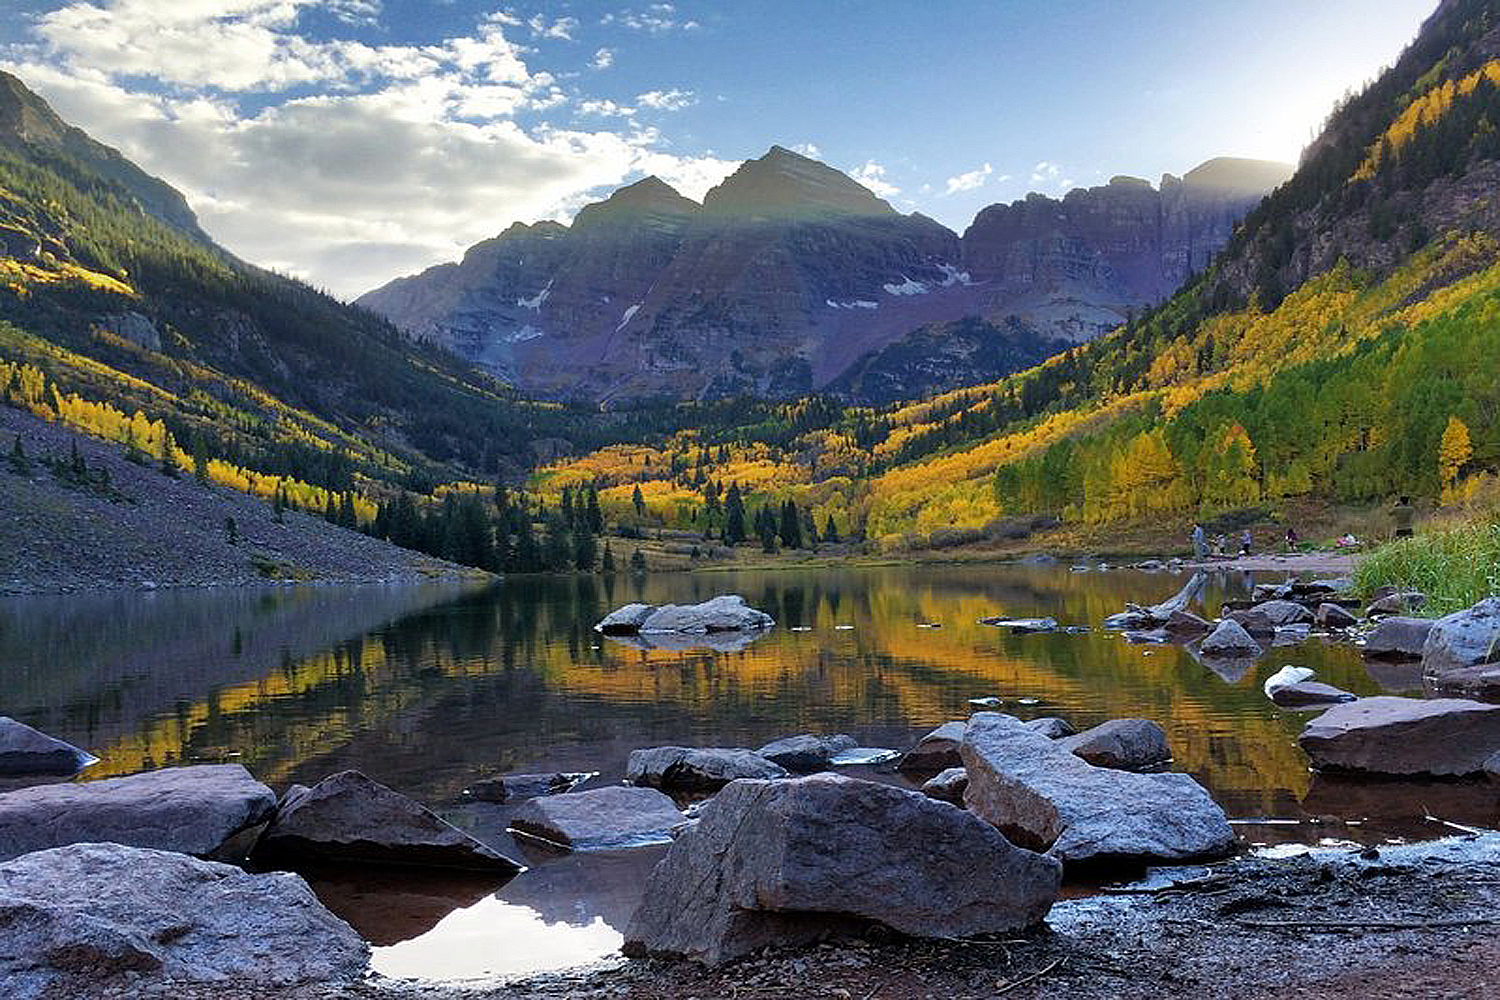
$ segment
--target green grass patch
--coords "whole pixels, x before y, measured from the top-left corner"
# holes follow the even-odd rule
[[[1484,598],[1500,594],[1500,523],[1483,523],[1428,532],[1384,545],[1361,558],[1355,573],[1355,585],[1361,594],[1369,595],[1381,587],[1417,590],[1427,595],[1428,603],[1422,611],[1428,615],[1442,615],[1471,606]]]

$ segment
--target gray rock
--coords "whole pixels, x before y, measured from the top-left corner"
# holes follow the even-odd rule
[[[639,630],[642,635],[657,633],[701,633],[758,630],[774,626],[774,620],[765,613],[749,607],[739,595],[722,595],[696,605],[664,605],[655,609],[640,623]]]
[[[638,603],[631,603],[613,611],[595,625],[595,630],[607,635],[631,635],[639,632],[642,625],[655,610],[654,606]]]
[[[1334,706],[1308,723],[1298,740],[1316,768],[1396,775],[1466,775],[1482,771],[1488,758],[1500,748],[1500,706],[1459,699],[1417,699],[1381,695]]]
[[[877,765],[899,760],[903,755],[900,751],[889,748],[856,746],[839,751],[830,760],[831,766]]]
[[[1437,619],[1422,650],[1424,676],[1439,690],[1466,693],[1489,700],[1500,696],[1500,598],[1489,598],[1468,609]]]
[[[513,874],[523,867],[453,826],[417,802],[351,769],[327,777],[310,788],[296,787],[284,797],[256,849],[257,858],[274,863],[292,865],[326,862],[445,868]]]
[[[1273,646],[1297,645],[1310,639],[1312,626],[1307,623],[1298,623],[1293,625],[1278,626],[1273,633],[1272,642]]]
[[[684,822],[685,817],[668,796],[652,788],[623,786],[611,786],[591,790],[534,798],[522,805],[509,822],[512,829],[558,846],[580,851],[618,849],[666,842],[671,839],[671,831]]]
[[[666,746],[632,751],[627,762],[626,780],[632,784],[674,791],[714,791],[734,780],[742,778],[772,779],[786,777],[788,773],[784,768],[750,750],[741,748],[691,748]]]
[[[1151,721],[1140,719],[1115,719],[1078,734],[1058,740],[1056,744],[1095,766],[1131,771],[1140,771],[1158,767],[1170,761],[1172,756],[1162,727]]]
[[[1213,624],[1205,619],[1191,612],[1184,610],[1177,610],[1170,615],[1164,627],[1166,631],[1175,638],[1189,638],[1208,633],[1214,628]]]
[[[1256,605],[1249,610],[1264,615],[1275,626],[1284,626],[1313,621],[1313,613],[1303,604],[1288,600],[1271,600]]]
[[[920,739],[914,747],[905,754],[898,765],[898,770],[903,773],[930,774],[961,765],[958,749],[961,742],[966,722],[960,720],[944,723]]]
[[[1174,773],[1142,774],[1096,767],[1009,716],[996,713],[978,713],[970,718],[960,750],[970,780],[964,796],[967,807],[1021,846],[1043,851],[1069,864],[1151,860],[1178,861],[1222,855],[1231,848],[1235,837],[1222,810],[1189,775]]]
[[[836,754],[857,747],[857,742],[853,737],[843,734],[828,736],[805,734],[775,741],[760,748],[758,754],[791,772],[800,773],[811,773],[830,767]]]
[[[23,723],[8,717],[0,716],[0,776],[55,775],[72,775],[97,762],[98,758],[72,745],[45,734]]]
[[[1333,628],[1340,629],[1352,627],[1358,623],[1358,618],[1350,612],[1341,606],[1329,603],[1321,603],[1314,613],[1314,619],[1317,624],[1325,628]]]
[[[1260,645],[1238,622],[1231,619],[1225,619],[1201,642],[1200,651],[1203,656],[1234,659],[1260,655],[1261,651]]]
[[[313,984],[325,987],[359,978],[367,965],[369,949],[356,932],[324,907],[301,878],[291,874],[252,875],[229,865],[195,859],[182,854],[104,843],[82,843],[35,852],[0,865],[0,978],[7,998],[128,996],[151,984],[207,984],[257,991]]]
[[[1364,656],[1391,659],[1422,659],[1424,648],[1435,621],[1431,619],[1406,617],[1393,615],[1382,619],[1376,627],[1366,636],[1363,650]]]
[[[1353,583],[1347,576],[1309,581],[1297,581],[1289,586],[1289,595],[1295,598],[1302,599],[1322,598],[1338,594],[1346,594],[1352,589]]]
[[[923,794],[941,801],[945,801],[963,807],[963,794],[968,784],[967,772],[961,767],[955,767],[946,769],[924,783],[921,787]]]
[[[1271,699],[1277,706],[1297,708],[1319,706],[1357,700],[1354,694],[1324,683],[1313,681],[1303,681],[1275,687],[1270,694]]]
[[[241,831],[266,821],[276,804],[274,792],[236,764],[179,767],[89,782],[34,786],[0,794],[0,861],[32,852],[73,843],[104,842],[204,856],[213,855]]]
[[[1387,615],[1408,615],[1421,609],[1426,603],[1426,595],[1418,591],[1402,591],[1381,596],[1370,604],[1366,611],[1368,617]]]
[[[1235,611],[1223,617],[1240,625],[1253,639],[1264,645],[1272,642],[1277,628],[1263,612],[1253,609]]]
[[[1487,777],[1494,781],[1500,781],[1500,751],[1498,751],[1487,759],[1484,765],[1484,771]]]
[[[1042,717],[1025,722],[1026,726],[1054,740],[1074,735],[1076,731],[1072,725],[1065,720],[1057,717]]]
[[[500,803],[568,792],[582,783],[596,776],[598,772],[571,772],[567,773],[511,774],[478,781],[464,789],[464,794],[477,801]]]
[[[647,881],[644,896],[624,935],[627,956],[658,955],[718,964],[768,945],[803,943],[875,922],[913,936],[956,937],[1015,931],[1043,920],[1059,888],[1061,871],[1057,861],[1013,846],[998,832],[966,811],[903,788],[827,774],[781,782],[739,781],[727,787],[705,811],[699,823],[674,842]]]
[[[1252,593],[1252,600],[1258,602],[1278,600],[1286,598],[1291,592],[1291,586],[1287,584],[1279,584],[1259,583],[1254,586]]]
[[[991,626],[1009,628],[1013,634],[1025,634],[1057,631],[1059,624],[1056,619],[1049,617],[1023,618],[1013,618],[993,617],[979,620],[979,624]]]

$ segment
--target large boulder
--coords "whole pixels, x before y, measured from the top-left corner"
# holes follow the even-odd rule
[[[1200,643],[1200,653],[1205,657],[1234,659],[1258,656],[1261,652],[1261,646],[1241,624],[1231,619],[1225,619]]]
[[[447,868],[507,874],[517,874],[523,867],[455,827],[419,803],[352,769],[331,775],[310,788],[295,785],[281,801],[274,819],[259,840],[255,855],[266,862],[293,866],[326,862]]]
[[[761,747],[756,753],[793,773],[811,773],[829,768],[836,756],[857,746],[857,740],[845,734],[826,736],[804,734],[778,740]]]
[[[1140,719],[1115,719],[1075,735],[1061,738],[1056,743],[1094,766],[1131,771],[1140,771],[1158,767],[1170,761],[1172,755],[1161,727],[1152,721]]]
[[[1175,773],[1141,774],[1092,766],[1056,741],[1049,740],[1012,717],[996,713],[978,713],[970,718],[960,750],[969,779],[964,800],[970,810],[995,826],[1013,842],[1073,864],[1186,860],[1224,855],[1235,839],[1223,811],[1189,775]]]
[[[1270,644],[1274,639],[1278,627],[1261,611],[1252,608],[1232,612],[1224,616],[1226,620],[1232,621],[1241,626],[1250,636],[1263,645]]]
[[[897,766],[902,773],[917,774],[933,774],[948,768],[962,765],[958,751],[966,724],[962,719],[944,723],[920,739],[915,746],[903,756]]]
[[[628,848],[666,842],[671,839],[671,830],[684,822],[684,816],[668,796],[652,788],[624,786],[610,786],[591,790],[534,798],[522,805],[511,818],[510,825],[513,830],[560,847],[581,851]]]
[[[772,627],[774,622],[770,615],[749,607],[739,595],[722,595],[696,605],[663,605],[653,610],[640,624],[639,630],[642,635],[657,633],[701,633],[756,630]]]
[[[178,767],[97,781],[34,786],[0,794],[0,860],[71,843],[106,842],[211,857],[237,834],[268,819],[276,805],[275,794],[237,763]]]
[[[632,635],[638,633],[642,625],[656,609],[654,606],[638,603],[631,603],[611,612],[595,625],[595,629],[605,635]]]
[[[786,769],[750,750],[742,748],[693,748],[666,746],[633,750],[627,761],[626,779],[629,783],[672,791],[695,792],[715,791],[732,781],[743,778],[767,779],[787,777]]]
[[[12,718],[0,716],[0,776],[7,777],[37,775],[72,775],[97,762],[97,758],[72,745],[43,733]]]
[[[1416,699],[1393,696],[1376,696],[1334,706],[1308,723],[1298,740],[1316,768],[1393,775],[1469,775],[1482,770],[1488,757],[1500,749],[1500,706],[1459,699]]]
[[[1249,610],[1264,615],[1275,627],[1302,623],[1311,623],[1314,618],[1313,612],[1301,603],[1289,600],[1271,600],[1256,605]]]
[[[104,843],[80,843],[31,853],[0,865],[0,977],[6,998],[130,996],[149,984],[208,984],[246,994],[315,984],[324,989],[359,978],[368,963],[369,949],[354,930],[326,909],[299,875],[286,874],[251,875],[235,867],[175,853]]]
[[[1422,650],[1424,676],[1439,690],[1465,693],[1490,700],[1500,696],[1500,598],[1490,598],[1467,609],[1438,619],[1431,629]]]
[[[1389,659],[1422,659],[1427,639],[1434,624],[1434,619],[1415,618],[1393,615],[1382,619],[1365,639],[1363,651],[1367,657]]]
[[[994,829],[962,809],[909,790],[829,773],[781,782],[741,781],[731,784],[706,808],[699,824],[676,840],[648,879],[643,899],[624,934],[626,955],[678,957],[716,965],[767,945],[802,943],[877,922],[907,935],[948,938],[1017,931],[1044,919],[1059,888],[1062,867],[1054,860],[1014,846]]]

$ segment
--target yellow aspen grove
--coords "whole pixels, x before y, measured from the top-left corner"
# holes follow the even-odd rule
[[[1457,416],[1450,416],[1439,445],[1438,456],[1439,477],[1443,503],[1452,503],[1455,498],[1455,490],[1461,469],[1470,459],[1472,452],[1470,436],[1467,426]]]

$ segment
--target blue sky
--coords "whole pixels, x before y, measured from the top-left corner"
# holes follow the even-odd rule
[[[920,210],[961,231],[980,207],[1037,190],[1052,194],[1126,173],[1154,180],[1220,154],[1293,160],[1335,100],[1395,58],[1434,4],[1409,0],[1024,2],[841,0],[684,0],[674,3],[498,3],[464,0],[11,0],[0,28],[0,65],[21,76],[70,119],[184,190],[211,234],[248,259],[290,271],[347,296],[444,259],[516,220],[562,219],[611,188],[654,171],[695,198],[739,162],[781,142],[854,174],[903,211]]]

